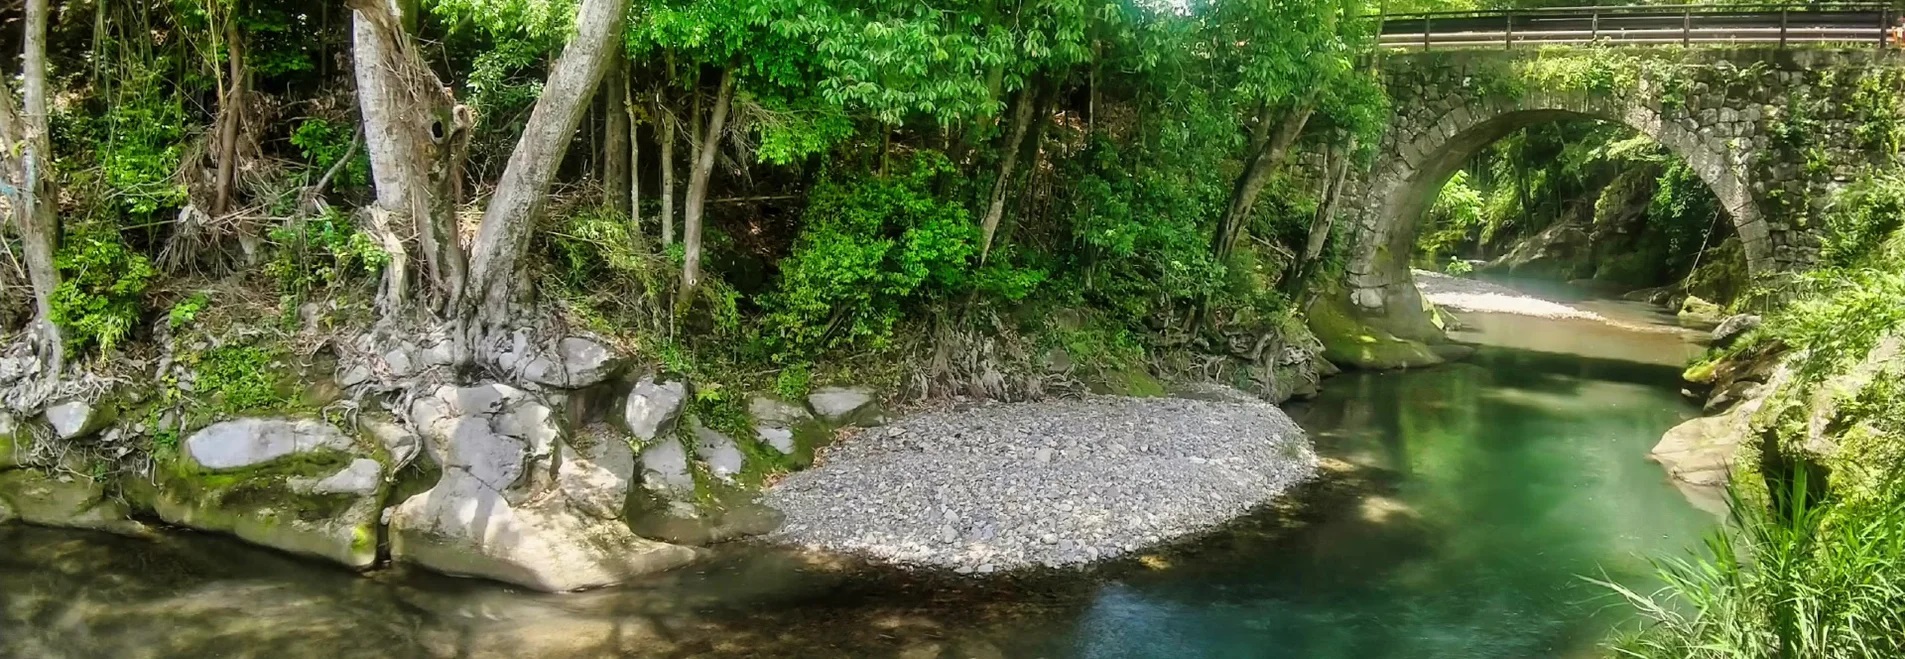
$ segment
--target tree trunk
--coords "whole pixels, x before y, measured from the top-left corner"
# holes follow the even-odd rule
[[[1025,172],[1016,213],[1003,218],[996,233],[988,245],[1004,245],[1009,243],[1015,227],[1027,217],[1027,201],[1036,197],[1033,193],[1036,178],[1044,166],[1043,135],[1052,123],[1049,119],[1053,113],[1059,90],[1056,84],[1043,85],[1034,98],[1033,121],[1027,131],[1019,150],[1018,158],[1023,161],[1029,160],[1029,166]]]
[[[674,191],[675,191],[674,152],[676,137],[676,119],[662,107],[658,95],[657,104],[660,125],[660,145],[661,177],[660,204],[662,246],[674,245],[675,237]]]
[[[59,329],[53,318],[51,298],[60,281],[54,261],[60,234],[52,172],[46,84],[46,32],[48,20],[47,0],[26,0],[23,45],[23,107],[15,109],[11,89],[0,93],[0,148],[7,157],[3,162],[7,181],[12,190],[8,191],[9,214],[21,239],[24,255],[35,298],[36,316],[30,336],[48,382],[56,382],[63,367],[63,348]]]
[[[609,207],[626,216],[630,210],[629,181],[631,175],[629,153],[631,118],[625,107],[626,81],[623,51],[618,44],[612,50],[603,86],[605,125],[603,157],[603,183]]]
[[[1341,195],[1341,190],[1346,178],[1350,157],[1357,147],[1353,136],[1345,145],[1326,151],[1325,180],[1323,194],[1312,220],[1304,248],[1291,266],[1289,276],[1285,283],[1285,292],[1293,299],[1301,292],[1316,260],[1321,256],[1333,229],[1334,211]]]
[[[457,101],[424,61],[404,26],[410,19],[403,14],[403,0],[350,0],[348,5],[353,11],[353,54],[354,72],[376,196],[369,213],[385,215],[366,224],[415,233],[429,295],[425,307],[447,312],[461,301],[467,271],[455,220],[455,180],[474,121],[472,112]],[[411,305],[407,256],[393,252],[377,302],[387,317]],[[387,248],[403,244],[392,236],[380,236]]]
[[[685,201],[683,232],[684,258],[682,277],[682,290],[685,295],[699,285],[703,214],[708,186],[721,143],[734,86],[733,71],[730,67],[723,71],[705,128],[698,131],[700,135],[699,151],[691,171]]]
[[[214,218],[221,217],[230,210],[238,149],[239,130],[242,119],[245,90],[245,78],[244,53],[238,28],[239,3],[235,0],[228,9],[223,29],[228,59],[228,80],[221,98],[217,122],[216,167],[215,192],[210,214]]]
[[[1018,160],[1022,144],[1035,114],[1037,102],[1032,86],[1020,90],[1013,114],[1013,122],[1003,148],[1003,156],[982,222],[981,251],[979,262],[982,266],[988,258],[993,239],[1003,215],[1010,181]]]
[[[638,244],[643,241],[643,234],[640,205],[641,201],[640,187],[641,171],[639,166],[640,154],[639,124],[637,120],[637,111],[633,89],[625,75],[623,80],[624,90],[624,112],[629,128],[628,192],[630,221],[634,236]],[[629,67],[624,66],[624,75]]]
[[[1295,142],[1314,110],[1314,104],[1307,98],[1284,116],[1275,135],[1263,140],[1253,137],[1253,142],[1262,142],[1250,154],[1235,186],[1230,201],[1213,237],[1212,254],[1221,262],[1227,261],[1241,232],[1251,213],[1256,199],[1280,164],[1288,150]],[[1257,129],[1258,134],[1262,134],[1266,122]],[[1266,114],[1262,121],[1269,121]]]
[[[466,304],[460,320],[473,321],[463,328],[467,339],[485,338],[512,323],[526,280],[518,265],[527,248],[532,225],[546,200],[548,188],[620,41],[628,0],[583,0],[576,19],[576,33],[557,59],[492,196],[471,252],[470,283],[482,299]]]

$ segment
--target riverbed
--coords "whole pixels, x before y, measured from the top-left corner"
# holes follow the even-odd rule
[[[393,569],[365,577],[209,536],[179,533],[151,541],[15,526],[0,527],[0,656],[17,657],[689,657],[1295,657],[1327,659],[1588,657],[1609,629],[1626,621],[1623,610],[1584,575],[1648,585],[1647,557],[1686,552],[1719,521],[1689,504],[1645,454],[1664,430],[1698,411],[1678,395],[1677,365],[1690,348],[1681,334],[1588,330],[1560,321],[1471,315],[1469,339],[1487,344],[1467,363],[1403,373],[1343,375],[1328,381],[1321,397],[1289,408],[1314,439],[1326,473],[1289,497],[1204,536],[1084,571],[1033,571],[982,579],[935,572],[904,572],[744,544],[721,545],[704,563],[625,587],[570,595],[533,594],[490,583]]]

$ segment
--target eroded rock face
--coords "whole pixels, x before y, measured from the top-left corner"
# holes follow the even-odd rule
[[[607,509],[618,492],[625,492],[629,478],[617,470],[633,470],[632,450],[626,457],[605,441],[581,452],[567,446],[550,409],[528,393],[499,383],[466,387],[441,387],[434,396],[417,399],[410,412],[427,448],[443,468],[441,480],[431,489],[402,502],[392,511],[389,528],[392,557],[446,573],[492,578],[546,591],[566,591],[614,584],[633,576],[680,566],[694,559],[694,550],[639,538]]]
[[[686,402],[688,391],[685,383],[678,381],[658,382],[653,375],[641,378],[626,397],[622,416],[625,428],[642,442],[649,442],[673,430]]]
[[[254,544],[332,561],[358,569],[367,568],[377,561],[377,536],[388,476],[393,470],[376,458],[376,451],[321,420],[289,418],[240,418],[209,425],[185,439],[177,463],[163,467],[156,486],[148,495],[152,509],[166,522],[208,531],[229,533]]]

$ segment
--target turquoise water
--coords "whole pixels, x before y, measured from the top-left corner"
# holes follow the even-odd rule
[[[1296,495],[1216,533],[1088,573],[1036,574],[986,581],[902,574],[744,546],[723,547],[705,564],[624,588],[562,596],[527,593],[491,584],[394,570],[364,577],[205,536],[181,534],[144,542],[17,526],[0,527],[0,656],[37,657],[749,657],[762,656],[1484,658],[1585,657],[1624,614],[1584,574],[1646,584],[1646,556],[1682,552],[1718,521],[1688,504],[1644,454],[1666,428],[1695,412],[1679,396],[1673,367],[1580,356],[1601,351],[1484,349],[1468,364],[1396,374],[1352,374],[1330,379],[1321,398],[1290,409],[1315,438],[1329,474]]]
[[[1644,456],[1663,430],[1693,413],[1675,394],[1673,369],[1486,348],[1469,364],[1409,373],[1341,376],[1317,401],[1292,410],[1316,437],[1322,453],[1348,462],[1340,471],[1367,484],[1357,496],[1294,533],[1239,534],[1182,561],[1184,568],[1128,577],[1103,586],[1066,636],[1036,650],[1042,654],[1091,657],[1276,657],[1341,658],[1593,656],[1594,645],[1621,617],[1601,588],[1579,577],[1592,574],[1644,585],[1648,567],[1643,557],[1683,552],[1716,524],[1715,518],[1692,507]]]

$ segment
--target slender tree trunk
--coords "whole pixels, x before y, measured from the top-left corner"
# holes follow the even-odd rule
[[[221,217],[230,210],[238,149],[239,130],[242,119],[245,90],[245,77],[244,52],[238,28],[239,3],[235,0],[228,10],[223,29],[228,58],[228,80],[220,104],[218,118],[215,193],[210,214],[214,218]]]
[[[1314,104],[1307,99],[1284,115],[1275,135],[1264,141],[1250,154],[1235,186],[1230,201],[1213,237],[1212,253],[1221,262],[1228,259],[1253,209],[1255,201],[1281,163],[1288,150],[1295,142],[1314,110]]]
[[[1289,276],[1285,284],[1285,291],[1293,300],[1306,285],[1310,270],[1321,255],[1332,232],[1335,212],[1347,174],[1350,156],[1356,149],[1356,141],[1351,137],[1345,145],[1326,151],[1325,182],[1322,198],[1313,217],[1304,248],[1291,266]]]
[[[51,297],[60,282],[53,258],[58,246],[60,232],[52,174],[46,81],[46,34],[48,19],[47,0],[26,0],[23,45],[23,107],[15,109],[11,89],[0,93],[0,149],[4,149],[5,176],[12,190],[8,191],[9,212],[20,238],[35,298],[36,316],[31,337],[48,384],[58,380],[63,366],[63,347],[58,326],[53,319]]]
[[[643,240],[643,231],[641,219],[640,168],[640,144],[639,127],[634,90],[626,76],[630,67],[624,66],[623,94],[624,111],[629,128],[628,193],[629,205],[629,215],[633,232],[638,244]]]
[[[629,178],[631,174],[629,152],[631,117],[625,110],[626,79],[623,50],[617,44],[612,49],[603,87],[605,124],[603,183],[609,206],[626,216],[629,211]]]
[[[519,266],[534,222],[546,200],[548,187],[619,45],[628,0],[583,0],[576,17],[576,33],[558,57],[490,200],[472,250],[469,271],[472,291],[482,297],[473,304],[467,301],[460,319],[467,323],[463,330],[473,349],[479,347],[475,340],[486,338],[516,321],[526,279]]]
[[[664,109],[658,113],[660,121],[660,143],[661,177],[660,204],[662,245],[665,247],[675,243],[674,191],[675,191],[674,151],[676,139],[676,119]]]
[[[1036,94],[1030,85],[1019,91],[1013,114],[1013,122],[1005,142],[1002,146],[1003,155],[982,223],[980,265],[984,264],[988,258],[993,239],[1004,213],[1004,209],[1009,190],[1009,183],[1014,172],[1025,137],[1037,109]]]
[[[700,130],[699,152],[690,175],[685,202],[683,231],[684,259],[682,278],[683,293],[693,290],[700,282],[700,268],[703,215],[707,190],[721,142],[733,93],[734,82],[733,68],[723,70],[716,94],[705,127]]]
[[[1044,165],[1043,135],[1051,124],[1049,120],[1057,101],[1058,89],[1056,84],[1043,85],[1034,98],[1033,121],[1026,133],[1018,150],[1018,159],[1030,162],[1025,172],[1017,213],[1003,218],[996,233],[986,246],[1009,244],[1014,228],[1028,217],[1028,202],[1036,197],[1034,184]]]
[[[394,247],[379,296],[379,307],[388,317],[412,304],[406,256],[400,234],[414,232],[422,258],[420,264],[428,295],[425,307],[446,312],[460,302],[467,271],[455,220],[455,181],[474,122],[473,113],[457,101],[424,61],[404,25],[410,22],[403,0],[349,0],[353,14],[353,64],[376,198],[366,212],[374,216],[365,222],[388,251]]]

